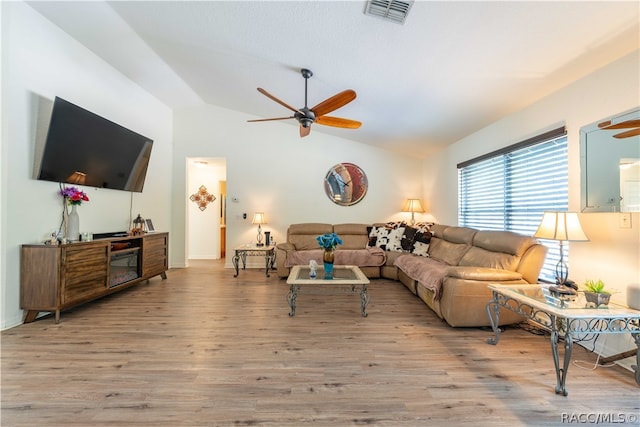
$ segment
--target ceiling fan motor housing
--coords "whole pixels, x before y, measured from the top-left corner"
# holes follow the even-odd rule
[[[310,127],[315,121],[316,117],[314,113],[309,108],[305,107],[294,113],[294,116],[301,125],[306,128]]]

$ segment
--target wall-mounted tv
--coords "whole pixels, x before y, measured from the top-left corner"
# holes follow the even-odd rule
[[[80,107],[57,96],[54,102],[40,167],[37,179],[42,180],[136,192],[142,192],[153,143],[150,139]]]

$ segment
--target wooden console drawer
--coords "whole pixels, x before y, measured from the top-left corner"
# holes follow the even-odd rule
[[[62,304],[65,305],[91,298],[104,292],[107,287],[108,279],[109,251],[109,246],[105,243],[86,246],[69,247],[64,249],[62,264],[63,268],[62,277]]]
[[[167,270],[168,262],[168,235],[164,234],[160,235],[148,235],[143,242],[142,276],[149,277],[160,274]]]

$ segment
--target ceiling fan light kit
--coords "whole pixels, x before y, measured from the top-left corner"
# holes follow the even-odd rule
[[[301,138],[309,135],[312,123],[335,127],[351,129],[356,129],[361,126],[361,122],[344,118],[325,116],[329,113],[342,107],[355,99],[356,95],[355,91],[348,89],[337,94],[325,100],[310,109],[308,106],[308,79],[314,74],[311,70],[303,68],[301,71],[302,76],[305,80],[305,107],[298,109],[293,107],[261,88],[256,88],[259,92],[293,112],[293,116],[285,117],[264,119],[248,120],[248,122],[256,122],[280,120],[296,119],[300,125],[299,129]]]

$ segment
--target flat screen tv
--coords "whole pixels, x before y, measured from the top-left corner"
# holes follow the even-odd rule
[[[153,143],[152,140],[56,96],[54,102],[40,167],[37,179],[42,180],[135,192],[142,192]]]

